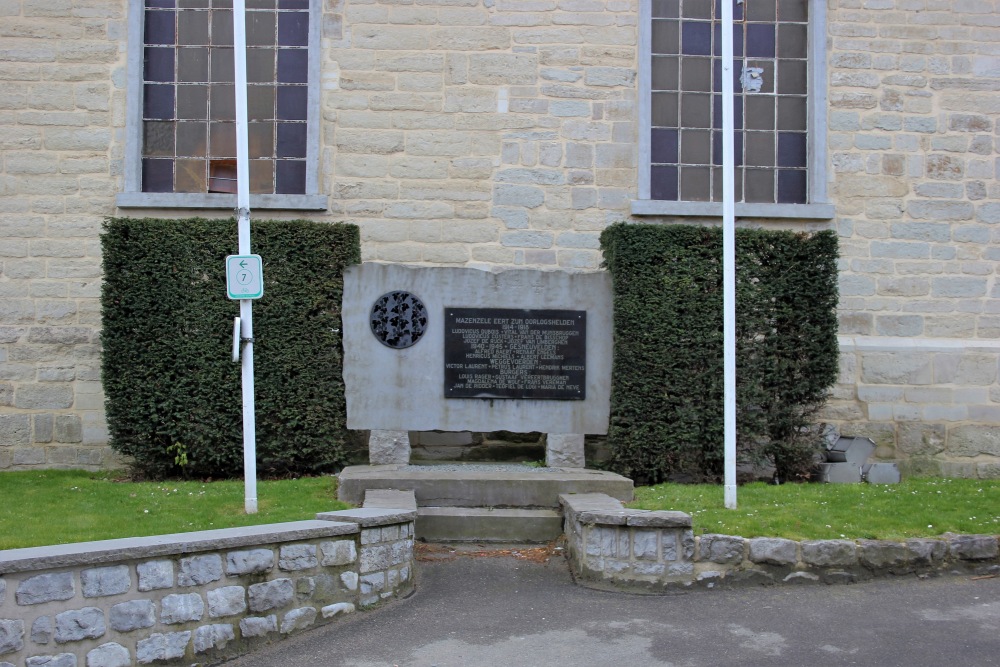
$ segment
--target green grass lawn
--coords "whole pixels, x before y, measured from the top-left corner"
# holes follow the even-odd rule
[[[696,534],[719,533],[746,537],[769,536],[802,539],[870,538],[899,540],[911,537],[935,537],[947,532],[978,534],[1000,534],[1000,480],[909,479],[898,485],[837,484],[789,484],[778,486],[756,483],[739,487],[737,491],[738,510],[724,509],[723,486],[664,484],[636,489],[636,500],[629,506],[640,509],[677,510],[691,514]]]
[[[242,481],[176,481],[157,483],[137,483],[118,481],[113,473],[89,473],[81,471],[43,470],[37,471],[0,473],[0,549],[7,549],[136,536],[143,536],[311,519],[319,512],[344,509],[350,506],[336,500],[336,483],[333,477],[309,477],[292,480],[258,482],[258,514],[244,514],[244,487]]]

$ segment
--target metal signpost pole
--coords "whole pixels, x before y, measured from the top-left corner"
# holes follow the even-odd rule
[[[237,196],[239,256],[250,255],[250,207],[249,184],[246,58],[246,28],[244,0],[233,0],[235,83],[237,178]],[[252,306],[253,300],[244,297],[240,302],[241,334],[244,345],[242,355],[243,438],[244,450],[245,510],[247,514],[257,513],[257,495],[254,384]]]
[[[733,44],[733,4],[738,0],[723,0],[721,33],[722,49],[722,125],[723,153],[722,177],[723,193],[723,284],[724,328],[724,500],[726,509],[737,509],[736,468],[736,379],[735,253],[734,179]]]

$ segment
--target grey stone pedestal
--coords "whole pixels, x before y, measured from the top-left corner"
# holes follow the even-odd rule
[[[369,436],[369,459],[371,465],[396,464],[409,464],[411,450],[408,431],[378,430],[372,429]]]
[[[584,438],[584,434],[557,434],[549,433],[546,437],[546,463],[547,467],[566,468],[585,468]]]

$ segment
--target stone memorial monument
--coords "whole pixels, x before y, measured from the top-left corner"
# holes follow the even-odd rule
[[[583,435],[608,433],[612,344],[612,302],[610,276],[603,272],[570,272],[510,269],[489,271],[472,268],[422,267],[393,264],[367,263],[345,270],[343,309],[347,427],[372,431],[369,446],[371,464],[408,463],[409,457],[408,431],[485,431],[542,432],[547,433],[546,460],[549,467],[584,467]]]

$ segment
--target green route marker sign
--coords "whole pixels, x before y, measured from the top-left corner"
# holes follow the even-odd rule
[[[252,299],[259,299],[263,294],[262,260],[259,255],[251,254],[249,255],[231,255],[226,257],[226,273],[228,298],[233,300]]]

